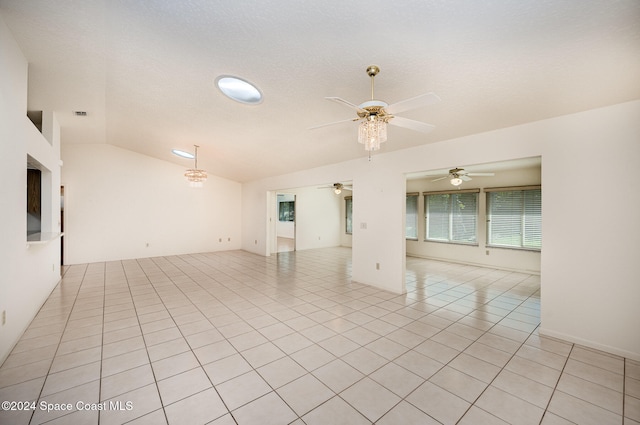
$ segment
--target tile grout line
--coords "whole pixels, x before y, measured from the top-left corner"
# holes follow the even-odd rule
[[[539,324],[534,330],[530,332],[529,336],[524,341],[520,343],[520,345],[509,358],[509,359],[500,369],[500,370],[491,380],[486,386],[483,390],[475,399],[456,422],[457,423],[459,423],[465,416],[473,406],[476,406],[476,403],[480,398],[486,391],[505,368],[508,363],[516,356],[518,351],[523,347],[528,339],[532,335],[534,334],[536,328],[537,330],[539,326]],[[500,323],[500,321],[496,322],[493,326],[483,333],[483,335],[487,334],[492,329]],[[450,360],[447,364],[447,365],[451,363],[455,359],[466,351],[466,347],[465,350],[461,351],[457,356]],[[532,296],[529,296],[519,304],[517,305],[520,306]],[[486,413],[488,413],[495,417],[498,417],[493,414],[494,413],[488,412]],[[447,389],[443,388],[443,390],[449,392]],[[458,395],[451,393],[452,394],[458,397],[460,397]],[[468,376],[465,372],[459,371],[463,373]],[[525,400],[522,401],[524,401],[530,404],[532,404]],[[480,337],[474,341],[475,343]],[[516,396],[514,397],[516,397],[522,400],[521,398]],[[516,286],[518,285],[514,285],[514,287]],[[514,309],[512,311],[516,309],[514,307]],[[509,289],[513,289],[513,286],[512,288]],[[494,299],[497,298],[496,296]],[[501,418],[498,419],[502,420]],[[471,356],[474,357],[476,356]],[[481,360],[483,359],[478,359]],[[436,385],[438,384],[433,384]]]
[[[627,382],[626,377],[626,369],[627,359],[623,357],[623,378],[622,399],[622,420],[624,424],[625,418],[626,396],[626,386]]]
[[[73,303],[68,313],[62,333],[59,340],[46,375],[39,393],[35,402],[39,402],[42,396],[42,393],[49,377],[50,373],[58,351],[62,342],[62,340],[71,316],[73,312],[73,309],[77,301],[78,296],[86,275],[88,269],[88,265],[85,265],[85,269],[81,280],[76,292]],[[31,415],[29,421],[29,425],[34,420],[36,410],[34,410]],[[62,292],[62,278],[58,284]],[[43,305],[38,312],[42,311]],[[49,300],[48,296],[45,303]]]
[[[104,343],[105,325],[106,296],[107,274],[107,265],[105,261],[104,266],[102,284],[103,289],[102,308],[102,330],[101,334],[100,359],[99,385],[98,386],[98,403],[101,402],[103,370]],[[98,414],[98,425],[100,425],[101,417],[102,413],[101,410]]]
[[[169,423],[162,401],[157,379],[152,364],[143,330],[140,321],[137,310],[136,303],[131,290],[131,286],[129,276],[128,276],[126,267],[123,261],[119,261],[120,266],[121,266],[133,307],[140,332],[145,348],[145,350],[151,371],[154,381],[155,386],[161,405],[166,422]],[[153,413],[153,411],[145,413],[145,414],[136,418],[132,419],[133,420],[143,417],[149,414]],[[136,390],[144,387],[145,386],[134,389]],[[135,264],[138,264],[137,259]],[[148,279],[145,273],[145,277]],[[152,284],[149,282],[150,286]]]
[[[337,396],[338,397],[361,414],[358,410],[347,401],[343,398],[331,388],[327,387],[334,395],[334,396],[317,406],[316,406],[311,410],[313,410],[324,404],[330,400]],[[281,400],[298,416],[298,419],[302,420],[302,417],[296,413],[286,401],[282,399],[282,398],[277,391],[277,390],[272,387],[267,381],[265,381],[268,386],[271,387],[272,391],[276,393]],[[294,362],[304,369],[306,372],[306,374],[309,374],[315,377],[315,379],[318,379],[313,373],[312,371],[309,371],[293,359],[291,357],[289,354],[285,353],[285,357],[289,358]],[[369,374],[363,374],[363,377],[359,379],[358,380],[341,391],[342,392],[356,384],[361,381],[365,378],[369,376]],[[328,337],[324,339],[317,342],[313,341],[311,342],[313,342],[312,346],[318,346],[322,348],[324,348],[323,347],[319,345],[319,342],[332,338],[333,337]],[[257,373],[258,375],[262,377],[260,374],[257,369],[256,369],[249,363],[251,366],[253,371]],[[324,326],[323,323],[318,322],[314,320],[316,324],[316,326]],[[339,357],[334,355],[336,359],[332,361],[338,360],[345,361],[341,359],[342,356]],[[266,366],[280,359],[277,359],[273,361],[266,364],[260,367]],[[328,312],[326,309],[319,307],[318,311],[322,310],[323,311]],[[367,348],[360,344],[356,343],[359,347],[360,348]],[[254,326],[254,330],[258,332],[262,335],[262,334],[258,328],[257,330]],[[260,307],[249,301],[252,304],[256,307],[262,310]],[[237,353],[244,358],[244,357],[240,351]],[[381,339],[384,336],[380,336],[375,340]],[[280,322],[278,323],[286,324],[280,320],[276,319]],[[305,302],[305,303],[310,304],[315,306],[314,304],[309,302]],[[251,402],[256,400],[251,400],[253,401],[248,402],[245,404],[243,406],[250,403]],[[304,317],[306,315],[298,313],[299,314]],[[294,330],[294,333],[299,333],[298,331]],[[374,320],[377,318],[370,316]],[[270,315],[269,313],[265,312],[265,314]],[[274,342],[269,340],[268,342],[269,342],[273,343]],[[353,350],[349,352],[349,353],[356,350],[356,349]],[[239,406],[236,410],[240,408],[241,406]],[[296,309],[294,308],[290,308],[294,310]],[[242,320],[246,322],[246,320],[242,319]],[[354,325],[358,326],[358,325],[354,323]],[[262,345],[266,344],[265,342],[264,344],[260,344]],[[299,351],[303,350],[302,348],[301,350],[297,350]],[[323,383],[323,385],[325,385],[326,386],[327,385]],[[264,395],[260,397],[258,398],[260,398],[264,396]],[[305,414],[306,414],[310,412],[306,412]],[[291,382],[295,381],[295,379],[292,381]],[[332,355],[334,354],[330,352]],[[243,298],[245,297],[240,296]],[[348,354],[347,352],[345,355]],[[286,385],[285,383],[283,386]],[[249,326],[251,326],[250,323]],[[365,417],[364,414],[363,417]],[[356,310],[359,311],[361,310]],[[367,313],[362,313],[365,314]],[[344,319],[347,320],[349,319]],[[246,357],[245,360],[246,362]],[[295,378],[298,379],[300,378]]]
[[[289,408],[295,414],[298,419],[302,420],[302,419],[289,405],[277,392],[275,388],[273,388],[271,384],[265,380],[255,367],[249,362],[247,360],[243,355],[241,351],[240,351],[230,342],[228,338],[221,333],[221,334],[226,342],[227,341],[236,350],[238,355],[239,355],[250,365],[252,370],[250,370],[254,372],[271,388],[271,392],[274,392]],[[237,421],[233,413],[229,408],[216,387],[211,380],[211,379],[205,371],[205,373],[212,386],[213,387],[225,406],[228,412],[236,423],[237,425]],[[263,397],[268,394],[264,394],[254,399],[249,401],[235,408],[234,411],[239,409],[248,404]],[[201,367],[204,371],[204,367],[201,362],[199,358],[193,353]],[[206,289],[204,288],[198,283],[194,281],[194,283],[206,291]],[[251,325],[247,323],[250,326],[256,331],[260,333],[262,335],[259,330],[255,328]],[[277,359],[264,365],[262,366],[266,366],[280,359]],[[179,269],[180,269],[183,274],[184,272],[180,267],[173,264]],[[195,306],[201,314],[202,312],[199,307]],[[217,331],[217,327],[212,323],[211,324]],[[290,358],[289,354],[284,353],[286,357]],[[177,287],[177,285],[172,279],[172,283]],[[250,372],[246,372],[238,376],[241,376]],[[247,333],[252,332],[250,331],[239,335],[243,335]],[[298,364],[294,359],[290,359],[293,361],[297,364]],[[265,344],[259,344],[258,346],[266,344],[267,342],[263,343]],[[184,295],[184,293],[185,292],[180,289],[180,290]],[[203,315],[206,319],[207,316],[203,314]],[[187,297],[191,302],[191,300],[187,295]],[[231,354],[230,356],[224,357],[226,358],[232,356]],[[273,342],[269,340],[268,342],[274,343]],[[207,317],[207,321],[209,321],[210,323],[210,321]],[[234,379],[236,378],[231,378],[228,380]],[[193,352],[193,349],[190,350]],[[265,312],[265,314],[269,314],[267,313]],[[246,322],[244,319],[242,320]],[[175,325],[179,327],[177,324]],[[189,344],[187,340],[187,344]],[[259,308],[258,306],[255,307]],[[310,373],[312,372],[307,372]]]
[[[212,387],[220,399],[227,411],[235,421],[235,419],[232,414],[226,403],[204,369],[202,363],[193,350],[193,348],[188,341],[179,325],[175,321],[175,317],[171,314],[170,310],[166,305],[162,297],[152,283],[143,265],[138,263],[140,268],[150,282],[150,283],[181,335],[189,347],[190,351],[196,359],[200,367],[207,377]],[[154,258],[150,259],[178,290],[184,294],[183,290],[179,288],[177,284],[173,280],[154,260]],[[162,403],[162,407],[165,414],[165,418],[169,424],[169,422],[164,404]],[[158,381],[156,378],[155,382],[158,389],[158,393],[162,402],[162,396],[160,393],[158,385]],[[149,358],[151,368],[155,379],[155,372],[152,365],[151,359]],[[173,404],[191,396],[195,395],[195,393],[182,399],[174,401]],[[148,353],[148,348],[145,341],[145,345],[147,349],[147,355]],[[191,303],[191,304],[195,306],[191,300],[187,297]],[[206,389],[199,392],[198,393],[206,391]],[[195,307],[202,313],[197,306]],[[211,324],[216,330],[215,325]],[[144,331],[143,333],[143,339],[144,337]],[[218,418],[213,419],[217,420]]]
[[[572,353],[575,346],[575,344],[571,344],[571,347],[559,376],[554,387],[551,395],[544,410],[543,416],[541,417],[539,425],[543,423],[542,422],[547,413],[552,400],[554,395],[555,395],[557,388],[558,385],[564,373],[564,371],[568,363]],[[569,419],[563,418],[570,422],[571,422]]]

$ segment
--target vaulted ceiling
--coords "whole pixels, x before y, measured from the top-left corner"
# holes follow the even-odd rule
[[[382,152],[401,149],[595,108],[640,98],[640,2],[636,0],[451,0],[347,1],[171,0],[145,1],[121,0],[0,0],[0,17],[6,22],[29,62],[29,110],[55,110],[60,123],[63,144],[107,143],[189,167],[193,162],[171,155],[171,148],[190,150],[199,145],[199,165],[211,174],[242,182],[367,156],[357,143],[357,125],[351,122],[310,130],[315,125],[356,117],[353,111],[323,98],[334,95],[358,104],[370,98],[370,81],[364,70],[372,63],[382,68],[376,79],[376,98],[392,103],[431,91],[443,99],[437,104],[406,112],[403,116],[437,126],[427,134],[392,126]],[[235,75],[256,84],[265,96],[260,105],[245,105],[226,98],[213,84],[218,75]],[[87,117],[76,117],[73,111],[87,111]]]

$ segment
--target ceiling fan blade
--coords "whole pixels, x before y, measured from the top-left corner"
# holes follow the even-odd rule
[[[413,120],[401,117],[394,116],[389,122],[389,124],[410,129],[418,132],[427,133],[433,130],[436,126],[429,124]]]
[[[433,180],[430,182],[435,182],[443,180],[449,177],[448,175],[443,177],[441,177]]]
[[[488,177],[491,176],[495,176],[495,173],[469,173],[466,175],[480,177],[480,176],[484,176]]]
[[[350,121],[357,121],[360,119],[358,118],[352,118],[350,119],[342,120],[324,124],[308,128],[310,130],[316,129],[324,127],[342,123]]]
[[[430,92],[418,96],[394,103],[385,108],[389,114],[394,114],[399,113],[410,110],[430,105],[437,103],[441,100],[437,95],[432,92]]]
[[[369,114],[368,111],[367,111],[352,103],[341,98],[337,97],[325,97],[325,99],[341,104],[348,107],[348,108],[356,110],[357,112]]]
[[[462,174],[464,175],[460,175],[460,179],[462,179],[464,181],[469,181],[473,179],[467,174]]]

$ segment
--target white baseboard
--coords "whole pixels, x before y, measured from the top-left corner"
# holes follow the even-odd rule
[[[572,343],[581,345],[586,347],[591,348],[633,360],[640,361],[640,353],[636,353],[626,350],[599,343],[559,332],[547,329],[541,326],[539,329],[539,335],[557,338]]]
[[[541,274],[539,270],[531,270],[511,268],[492,265],[477,263],[446,258],[441,258],[410,253],[407,253],[406,256],[444,262],[481,267],[514,272],[530,274],[539,276]]]

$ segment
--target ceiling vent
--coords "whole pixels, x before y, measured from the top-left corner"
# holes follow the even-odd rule
[[[87,112],[85,111],[74,111],[74,115],[77,116],[87,116]]]

